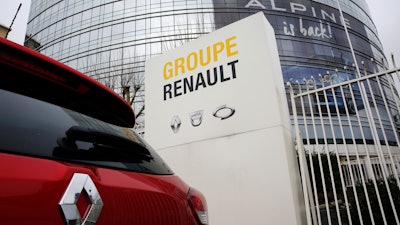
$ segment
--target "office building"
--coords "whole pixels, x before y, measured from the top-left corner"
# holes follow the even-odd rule
[[[359,76],[354,67],[354,58],[349,43],[350,38],[357,63],[364,62],[365,70],[369,73],[383,70],[386,64],[381,43],[378,38],[376,28],[371,18],[368,7],[364,0],[219,0],[148,0],[144,1],[124,0],[110,0],[82,1],[76,0],[60,1],[48,0],[44,1],[32,0],[27,32],[28,36],[33,38],[41,44],[36,50],[81,71],[105,84],[124,96],[131,95],[137,90],[133,106],[138,113],[144,105],[144,63],[148,59],[170,50],[219,28],[260,11],[264,12],[265,16],[274,28],[284,81],[292,83],[316,78],[316,84],[320,85],[333,79],[333,83],[355,78]],[[363,107],[359,101],[349,107]],[[341,108],[346,102],[342,95],[341,100]],[[342,10],[345,20],[340,19]],[[140,116],[138,122],[145,121]],[[345,31],[345,25],[348,31],[348,37]],[[257,29],[255,26],[247,29]],[[332,76],[337,70],[337,76]],[[322,80],[317,78],[321,74]],[[387,81],[388,88],[391,81]]]

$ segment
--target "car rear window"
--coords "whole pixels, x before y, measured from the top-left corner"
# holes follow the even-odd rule
[[[0,113],[0,151],[11,153],[71,162],[75,162],[138,172],[154,174],[172,174],[171,170],[149,145],[131,129],[110,124],[94,118],[42,101],[18,94],[0,89],[1,108]]]

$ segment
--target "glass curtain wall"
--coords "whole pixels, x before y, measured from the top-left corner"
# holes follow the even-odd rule
[[[214,22],[214,10],[212,0],[182,1],[174,0],[142,0],[138,1],[132,0],[101,0],[91,1],[69,0],[60,1],[50,0],[45,1],[39,0],[32,0],[31,8],[27,31],[27,35],[41,44],[36,50],[60,61],[94,78],[113,89],[121,95],[131,94],[131,100],[135,91],[133,106],[136,112],[142,110],[144,103],[144,66],[145,60],[172,49],[215,29]],[[143,113],[138,119],[139,124],[144,122]]]
[[[376,28],[371,19],[368,7],[364,0],[338,0],[345,16],[343,25],[336,0],[166,0],[97,0],[91,1],[69,0],[32,0],[30,16],[28,22],[27,35],[41,44],[37,50],[87,74],[110,87],[123,96],[130,94],[135,96],[133,106],[136,112],[140,112],[144,105],[144,63],[148,59],[177,47],[188,41],[258,12],[262,11],[274,29],[277,43],[284,81],[292,83],[306,81],[316,77],[316,84],[321,86],[329,83],[341,82],[364,74],[356,73],[354,62],[344,28],[344,24],[348,28],[350,39],[361,71],[366,70],[368,74],[383,70],[386,64],[381,43],[378,38]],[[356,101],[356,107],[363,108],[361,101]],[[143,115],[138,118],[139,123],[144,122]],[[393,96],[386,96],[393,104]],[[392,81],[387,81],[386,86],[392,85]],[[344,104],[345,98],[340,96]]]

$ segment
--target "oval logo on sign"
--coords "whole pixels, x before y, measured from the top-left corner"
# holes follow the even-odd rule
[[[223,105],[215,109],[212,115],[217,118],[220,118],[222,120],[227,119],[234,115],[235,113],[235,109],[232,108],[225,105]]]

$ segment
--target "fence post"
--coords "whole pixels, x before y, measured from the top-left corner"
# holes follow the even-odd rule
[[[298,154],[300,167],[300,171],[302,183],[304,198],[306,209],[306,216],[308,225],[317,224],[316,219],[314,202],[311,188],[311,184],[308,170],[307,163],[304,151],[305,150],[302,141],[301,133],[297,122],[295,122],[296,145]],[[290,97],[292,108],[292,113],[294,121],[297,121],[297,113],[294,93],[293,88],[288,81],[287,86],[289,87]]]

